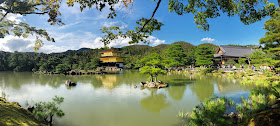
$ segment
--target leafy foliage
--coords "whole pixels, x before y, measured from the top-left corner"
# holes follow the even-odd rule
[[[226,65],[231,65],[232,66],[236,64],[236,63],[233,59],[229,59],[226,63]]]
[[[53,120],[54,116],[61,117],[63,117],[65,115],[64,113],[57,105],[61,104],[64,100],[64,99],[65,98],[56,96],[54,97],[52,102],[39,102],[35,104],[35,107],[33,112],[36,118],[43,121],[48,124],[51,125],[53,124]]]
[[[30,53],[16,52],[12,53],[6,52],[0,52],[0,71],[38,71],[55,72],[57,64],[65,64],[71,67],[71,69],[94,69],[101,64],[99,60],[100,55],[99,51],[103,50],[102,48],[100,49],[83,49],[75,51],[68,51],[60,53],[53,53],[49,54],[39,53]],[[121,56],[124,57],[124,63],[125,67],[130,68],[139,68],[145,66],[146,61],[144,61],[146,56],[152,53],[158,53],[161,57],[162,63],[161,67],[168,68],[176,65],[171,65],[169,61],[177,61],[181,62],[180,65],[185,66],[195,64],[196,57],[195,53],[198,47],[186,42],[175,42],[171,45],[163,44],[153,47],[146,45],[136,45],[128,46],[120,48],[113,48],[116,50],[121,51]],[[170,48],[174,45],[180,48],[180,51],[174,50],[176,51],[169,53],[178,53],[173,56],[179,55],[185,57],[183,58],[178,57],[172,58],[173,54],[168,54],[168,48]],[[210,44],[204,44],[202,45],[207,46],[212,50],[216,50],[218,46]]]
[[[3,13],[0,14],[0,38],[4,38],[7,34],[13,33],[14,36],[22,37],[26,38],[29,35],[36,35],[36,40],[34,48],[35,51],[39,49],[43,44],[43,41],[39,38],[44,38],[48,41],[56,42],[55,41],[55,40],[49,36],[49,35],[46,31],[46,30],[41,29],[37,29],[34,27],[29,26],[29,24],[20,22],[13,21],[6,19],[6,16],[11,13],[12,14],[19,14],[24,16],[27,15],[35,14],[40,15],[48,14],[49,16],[48,22],[52,25],[58,24],[59,25],[64,25],[59,17],[61,14],[58,10],[60,6],[61,2],[61,0],[12,0],[1,0],[0,3],[0,9]]]
[[[154,78],[153,80],[154,77],[156,82],[157,80],[157,76],[160,74],[165,74],[165,71],[163,70],[162,69],[164,65],[162,62],[162,59],[160,55],[156,53],[153,53],[143,58],[140,62],[142,62],[145,66],[144,65],[141,69],[140,67],[141,73],[150,75],[151,77],[151,82],[154,82]]]
[[[272,48],[279,47],[280,45],[280,8],[277,8],[277,10],[272,16],[271,14],[271,18],[265,21],[264,28],[262,28],[266,30],[265,37],[264,37],[259,40],[260,44],[265,44],[265,48]]]
[[[56,67],[56,72],[60,73],[61,74],[67,74],[65,73],[71,70],[71,69],[69,65],[65,64],[58,64]]]
[[[193,110],[189,115],[188,118],[189,118],[189,122],[188,125],[196,126],[209,125],[227,125],[227,123],[223,117],[223,116],[225,113],[228,106],[231,106],[235,103],[233,103],[230,98],[229,100],[224,97],[219,98],[217,97],[213,97],[215,98],[211,98],[197,106]]]
[[[185,54],[183,49],[181,45],[179,44],[172,44],[171,47],[169,47],[166,55],[168,64],[168,69],[169,67],[180,66],[184,66],[186,63],[185,64],[186,60],[185,61],[186,57],[186,54]]]
[[[196,66],[205,66],[210,65],[213,63],[212,59],[213,61],[213,56],[214,52],[209,48],[211,47],[205,46],[198,46],[196,52],[196,58],[197,56],[196,61]]]
[[[207,19],[212,18],[216,18],[220,16],[224,13],[229,17],[232,17],[236,15],[240,17],[240,21],[247,25],[261,20],[267,16],[272,15],[276,9],[274,3],[270,3],[266,0],[253,1],[247,0],[243,0],[239,1],[233,0],[189,0],[185,2],[178,0],[169,0],[168,5],[169,12],[174,12],[179,15],[182,15],[190,13],[194,14],[194,21],[198,26],[196,27],[202,29],[205,31],[209,31],[209,25]],[[157,0],[157,3],[151,17],[149,19],[145,18],[142,18],[136,21],[135,29],[129,30],[120,28],[116,26],[110,27],[103,27],[101,30],[105,35],[102,40],[102,41],[106,46],[113,40],[120,38],[131,38],[130,44],[131,43],[147,42],[146,38],[154,32],[160,30],[163,24],[157,20],[158,19],[153,18],[162,0]],[[107,1],[97,0],[68,0],[67,2],[69,6],[73,6],[75,3],[79,3],[81,10],[87,7],[91,8],[93,5],[97,9],[101,11],[107,6],[109,6],[110,14],[109,12],[108,18],[113,18],[117,16],[114,6],[121,1],[119,0],[111,0]],[[123,1],[126,8],[128,1]],[[129,1],[130,4],[134,2]]]

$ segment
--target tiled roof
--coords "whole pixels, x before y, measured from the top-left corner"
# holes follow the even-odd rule
[[[219,57],[223,56],[230,57],[245,57],[245,55],[249,55],[252,54],[253,50],[253,49],[245,47],[241,47],[229,46],[220,46],[220,49],[224,52],[219,54],[214,54],[214,57]]]

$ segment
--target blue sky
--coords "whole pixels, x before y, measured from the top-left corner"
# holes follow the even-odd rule
[[[129,29],[135,27],[135,21],[143,17],[148,18],[151,16],[153,10],[157,3],[150,0],[135,0],[132,9],[129,5],[127,8],[121,3],[116,6],[119,13],[119,17],[115,19],[107,19],[108,8],[105,8],[101,13],[94,8],[92,9],[87,9],[82,12],[80,12],[79,6],[67,7],[64,0],[60,10],[62,14],[61,19],[67,25],[61,26],[51,26],[47,21],[49,16],[45,15],[41,16],[35,15],[23,16],[10,14],[7,18],[11,20],[15,20],[18,22],[26,22],[35,27],[45,29],[49,32],[51,36],[55,38],[56,42],[55,43],[44,41],[45,45],[38,51],[47,53],[54,52],[62,52],[70,49],[75,50],[83,47],[90,48],[98,48],[103,47],[103,43],[99,42],[103,34],[98,30],[104,26],[111,26],[116,25]],[[154,34],[147,39],[151,41],[150,45],[155,46],[159,44],[169,44],[178,41],[185,41],[195,45],[209,42],[218,45],[237,44],[241,45],[254,44],[258,44],[259,39],[264,36],[265,32],[262,28],[265,21],[268,17],[258,22],[249,25],[245,25],[239,21],[239,17],[233,17],[229,18],[225,14],[218,18],[208,20],[210,25],[210,31],[205,31],[196,28],[192,14],[187,14],[179,17],[176,13],[169,13],[167,1],[162,1],[161,5],[156,13],[155,17],[164,24],[161,30],[153,33]],[[12,51],[32,52],[35,40],[35,36],[31,36],[26,39],[16,37],[9,35],[0,41],[0,50],[14,52]],[[111,47],[118,47],[127,46],[129,39],[118,39],[110,44]],[[271,2],[277,3],[277,0],[271,0]]]

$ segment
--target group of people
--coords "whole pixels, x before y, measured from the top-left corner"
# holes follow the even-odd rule
[[[268,66],[262,65],[258,68],[261,70],[275,70],[275,66]],[[253,68],[252,67],[252,69],[253,69]]]
[[[220,65],[222,66],[220,67],[219,63],[217,68],[219,69],[222,68],[224,71],[230,69],[236,70],[236,66],[234,64],[233,66],[229,65]],[[243,65],[242,66],[243,68]],[[241,67],[240,66],[240,68],[241,68]]]
[[[227,70],[235,70],[238,68],[234,65],[232,66],[230,65],[221,65],[221,67],[220,67],[219,63],[217,67],[218,69],[222,68],[224,71]],[[275,67],[273,66],[269,66],[261,65],[259,69],[262,70],[275,70]],[[256,70],[256,68],[253,64],[251,68],[252,70]],[[244,65],[242,63],[240,66],[241,69],[244,69]]]

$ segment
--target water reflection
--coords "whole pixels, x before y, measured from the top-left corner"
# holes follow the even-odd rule
[[[148,80],[148,76],[141,74],[137,71],[124,71],[123,74],[88,75],[78,76],[50,75],[45,75],[33,74],[29,72],[15,73],[17,72],[0,72],[0,92],[5,91],[9,96],[10,94],[9,101],[17,101],[23,105],[26,100],[36,102],[50,100],[54,95],[58,95],[64,97],[66,101],[62,104],[62,108],[66,114],[66,116],[57,120],[58,126],[68,125],[88,125],[107,126],[111,125],[118,126],[124,126],[131,125],[135,126],[152,125],[168,126],[180,123],[176,116],[179,110],[191,111],[198,103],[206,98],[212,97],[214,92],[216,95],[236,96],[244,95],[244,91],[250,91],[249,87],[240,86],[238,81],[230,81],[226,79],[203,76],[199,77],[193,77],[177,75],[160,75],[158,79],[170,84],[169,88],[158,89],[148,89],[134,88],[133,84],[138,86],[140,82]],[[78,84],[76,87],[66,88],[64,84],[66,80],[70,80]]]
[[[161,93],[157,93],[157,89],[150,89],[150,93],[152,93],[147,97],[143,98],[140,102],[142,107],[150,112],[157,113],[158,113],[162,110],[170,106],[171,104],[171,103],[167,101],[167,96],[165,94]]]
[[[192,91],[196,93],[196,95],[200,101],[204,101],[205,99],[209,98],[213,95],[214,91],[214,83],[212,79],[213,78],[207,77],[198,77],[194,83],[195,84],[191,85],[191,87]]]

